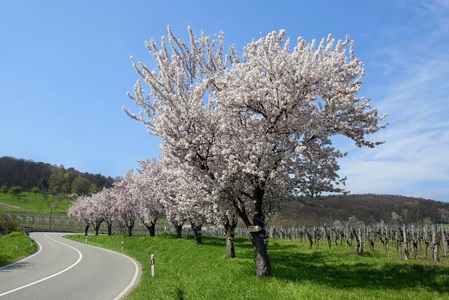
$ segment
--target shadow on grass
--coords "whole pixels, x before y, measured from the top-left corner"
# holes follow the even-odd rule
[[[449,293],[449,268],[439,265],[424,265],[411,263],[402,263],[395,261],[380,261],[368,255],[363,256],[359,259],[352,258],[349,254],[345,254],[328,252],[315,252],[307,253],[283,251],[290,246],[279,246],[273,251],[269,252],[273,277],[290,281],[308,281],[329,286],[338,289],[359,288],[389,290],[397,290],[409,288],[425,288],[428,290],[443,293]]]
[[[339,250],[309,250],[294,244],[284,244],[280,242],[270,241],[268,251],[272,267],[272,274],[275,279],[299,283],[304,282],[309,282],[342,290],[348,289],[387,290],[395,291],[412,288],[423,288],[428,291],[442,293],[449,293],[449,267],[435,264],[424,264],[391,260],[385,257],[379,257],[375,254],[367,253],[361,256],[352,253]],[[247,238],[237,236],[235,243],[237,261],[245,265],[243,272],[248,273],[249,276],[254,275],[254,257],[253,246]],[[226,243],[225,238],[217,238],[202,236],[202,245],[225,254]],[[176,235],[159,235],[159,239],[170,243],[176,239]],[[194,245],[194,237],[185,235],[181,238]],[[153,251],[150,247],[148,251]]]
[[[338,289],[362,288],[376,290],[398,290],[410,288],[422,288],[440,293],[449,293],[449,267],[435,264],[416,264],[411,261],[407,263],[378,257],[368,252],[361,256],[349,252],[345,253],[338,251],[304,250],[293,244],[284,245],[275,241],[270,241],[268,250],[272,268],[272,274],[274,278],[295,282],[308,281]],[[237,237],[235,243],[237,258],[245,260],[254,260],[253,246],[247,238]],[[203,244],[225,248],[225,238],[210,238],[204,237]]]

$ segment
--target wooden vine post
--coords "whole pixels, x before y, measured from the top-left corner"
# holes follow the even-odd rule
[[[446,256],[446,247],[445,238],[444,227],[442,223],[441,225],[442,241],[444,252],[444,256]]]
[[[403,226],[403,236],[404,250],[404,254],[405,260],[409,260],[409,251],[408,247],[407,232],[407,227],[404,223]]]
[[[437,229],[435,224],[432,224],[431,228],[432,230],[432,242],[431,246],[432,254],[432,262],[439,262],[439,239],[437,235]]]

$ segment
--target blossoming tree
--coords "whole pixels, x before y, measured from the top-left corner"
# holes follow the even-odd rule
[[[89,201],[88,196],[81,196],[76,199],[76,201],[71,204],[68,209],[68,215],[69,217],[73,216],[77,218],[79,221],[83,221],[85,224],[85,235],[88,235],[88,230],[90,225],[91,219],[89,215],[88,210],[90,205]]]
[[[383,119],[369,104],[369,99],[357,96],[361,85],[364,72],[363,65],[353,54],[353,44],[349,39],[337,41],[330,36],[317,47],[315,41],[309,44],[299,37],[292,51],[284,30],[270,33],[265,37],[253,41],[246,46],[240,58],[232,46],[227,56],[223,55],[223,33],[219,34],[214,41],[202,33],[198,39],[190,29],[190,48],[175,37],[169,29],[168,40],[171,51],[167,50],[165,37],[159,49],[153,40],[146,46],[157,62],[157,71],[148,69],[144,64],[133,61],[135,69],[150,88],[148,95],[139,80],[134,87],[135,96],[129,96],[142,108],[138,116],[127,111],[128,115],[146,124],[149,132],[158,136],[163,142],[163,148],[173,158],[204,178],[203,182],[218,195],[228,195],[217,198],[231,204],[237,214],[251,231],[254,250],[257,276],[271,276],[271,267],[267,251],[268,237],[265,229],[267,218],[300,185],[305,185],[308,168],[314,172],[319,170],[303,164],[310,164],[311,153],[316,157],[327,157],[327,170],[336,170],[335,158],[339,157],[339,152],[328,149],[329,138],[336,135],[343,135],[353,140],[357,146],[373,147],[379,144],[368,141],[364,136],[376,132],[385,126],[377,124]],[[330,171],[322,176],[330,176],[328,183],[339,181]]]
[[[150,160],[141,161],[138,170],[140,174],[136,182],[136,185],[133,189],[133,196],[137,198],[137,204],[139,207],[137,211],[137,216],[146,227],[148,229],[150,236],[155,236],[155,228],[157,219],[164,215],[164,208],[161,201],[165,196],[161,187],[164,183],[165,178],[163,172],[163,168],[160,162],[154,158]]]
[[[119,217],[116,215],[115,204],[116,203],[115,190],[112,188],[105,188],[96,194],[96,197],[99,208],[97,212],[101,217],[107,225],[108,231],[108,235],[112,235],[112,223]]]
[[[133,189],[136,183],[138,175],[131,169],[125,173],[123,180],[114,183],[114,193],[116,201],[114,207],[116,215],[124,222],[127,228],[127,236],[132,236],[132,232],[136,219],[137,219],[139,206],[137,204],[137,198],[133,196]]]

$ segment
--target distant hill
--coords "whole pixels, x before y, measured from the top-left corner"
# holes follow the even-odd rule
[[[438,223],[449,223],[449,203],[425,199],[393,195],[362,194],[360,195],[355,194],[353,195],[340,195],[326,196],[312,199],[296,198],[289,201],[283,209],[273,217],[272,222],[274,224],[287,226],[296,225],[304,225],[308,226],[325,224],[330,225],[336,223],[347,224],[345,223],[355,224],[362,222],[366,224],[374,224],[383,221],[389,224],[415,223],[428,224],[435,222]]]
[[[97,190],[106,187],[110,187],[114,181],[111,177],[106,177],[100,174],[93,174],[79,171],[72,168],[67,169],[63,166],[58,166],[40,162],[35,162],[31,160],[19,159],[12,157],[5,156],[0,158],[0,188],[5,185],[8,189],[13,186],[21,186],[25,191],[29,191],[34,187],[42,188],[50,191],[50,188],[56,189],[60,192],[70,192],[70,187],[73,180],[80,176],[87,179]]]

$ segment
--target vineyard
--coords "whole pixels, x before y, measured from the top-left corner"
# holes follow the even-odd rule
[[[345,226],[315,226],[311,227],[301,226],[293,226],[289,228],[270,226],[267,230],[270,239],[283,239],[296,240],[307,243],[310,250],[338,247],[361,254],[368,252],[383,251],[404,260],[415,259],[429,259],[434,262],[438,262],[440,255],[446,256],[449,246],[449,229],[447,225],[438,224],[428,225],[417,225],[411,224],[399,226],[378,223],[373,225]],[[48,214],[28,213],[19,213],[21,214],[8,213],[8,216],[15,220],[23,227],[33,230],[39,230],[74,232],[85,232],[87,227],[88,234],[95,234],[95,228],[74,218],[59,215],[55,216],[48,216]],[[212,237],[226,237],[224,226],[207,225],[202,228],[201,235]],[[176,234],[175,227],[165,219],[158,221],[155,231],[156,235],[171,234]],[[127,235],[128,228],[121,222],[115,221],[112,227],[112,235]],[[149,231],[143,223],[136,221],[133,230],[133,235],[140,236],[149,235]],[[236,237],[247,237],[250,241],[251,235],[246,227],[237,227],[234,232]],[[190,225],[185,225],[182,229],[182,235],[192,236],[194,233]],[[107,225],[102,222],[97,233],[104,235],[108,233]]]

